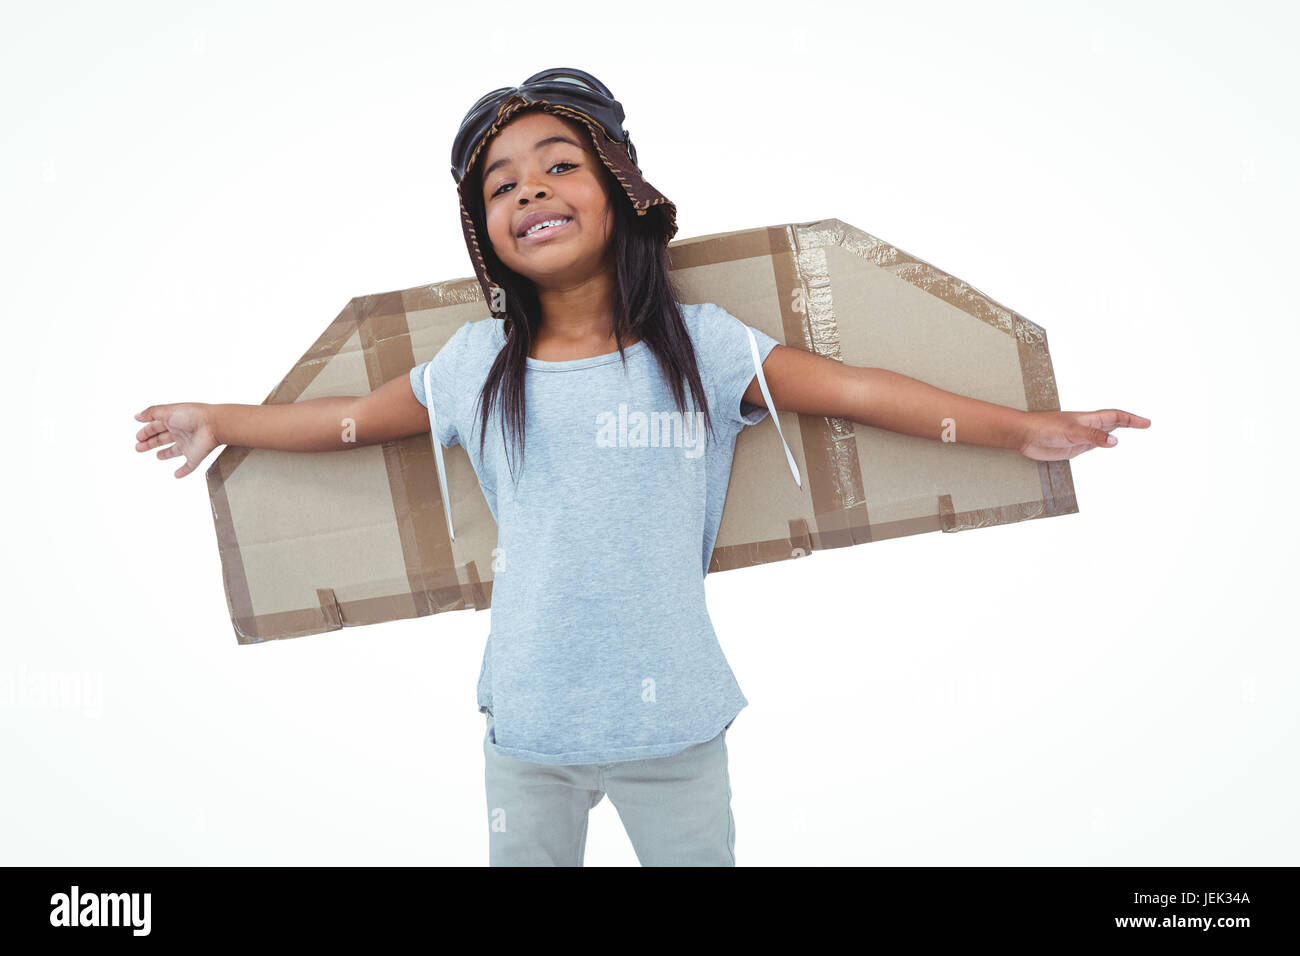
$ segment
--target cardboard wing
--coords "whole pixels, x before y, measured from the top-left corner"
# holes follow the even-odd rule
[[[463,447],[446,448],[444,458],[457,539],[449,538],[429,434],[317,455],[228,446],[206,471],[231,618],[239,643],[251,643],[490,605],[496,527]],[[1026,410],[1060,410],[1045,331],[957,278],[843,222],[831,219],[679,240],[670,246],[671,267],[686,302],[713,302],[783,343],[855,365],[888,368],[953,392]],[[778,412],[780,423],[803,478],[802,489],[794,481],[774,423],[766,420],[741,431],[710,572],[720,572],[893,537],[936,531],[951,532],[1077,512],[1069,462],[1037,463],[1013,451],[937,440],[907,436],[842,419]],[[351,300],[263,404],[290,403],[324,396],[365,394],[431,358],[465,320],[491,321],[475,278],[466,278]]]

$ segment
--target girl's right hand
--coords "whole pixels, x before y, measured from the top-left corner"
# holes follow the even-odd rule
[[[161,460],[183,455],[187,462],[173,474],[177,478],[182,478],[194,470],[219,443],[213,425],[213,406],[200,403],[179,403],[175,404],[151,406],[135,415],[135,419],[148,423],[137,434],[136,451],[141,452],[163,445],[170,445],[158,452],[157,457]]]

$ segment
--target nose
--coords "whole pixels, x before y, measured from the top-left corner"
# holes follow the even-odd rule
[[[526,168],[522,173],[514,191],[517,195],[520,208],[526,204],[530,198],[544,199],[548,194],[544,179],[544,174],[542,170],[535,168],[535,164],[527,163]]]
[[[546,194],[546,188],[538,186],[533,188],[531,197],[539,200],[545,198]],[[527,190],[522,187],[519,190],[519,206],[526,205],[529,201],[529,195]]]

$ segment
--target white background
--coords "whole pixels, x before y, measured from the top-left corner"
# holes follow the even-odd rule
[[[963,279],[1047,329],[1063,409],[1125,408],[1154,422],[1072,462],[1080,513],[957,535],[926,534],[708,577],[710,613],[749,704],[728,733],[737,864],[1296,864],[1298,656],[1289,587],[1295,566],[1296,170],[1294,11],[1277,4],[593,4],[227,4],[209,9],[140,3],[9,5],[0,32],[6,437],[3,659],[0,663],[0,864],[486,864],[482,719],[473,696],[490,615],[466,612],[239,647],[230,624],[203,469],[176,481],[178,463],[134,451],[137,410],[174,401],[259,403],[351,297],[472,275],[448,168],[451,136],[479,95],[551,66],[580,66],[605,80],[623,103],[647,178],[679,205],[681,237],[837,216]],[[591,812],[587,865],[638,863],[609,799]],[[103,698],[34,700],[29,690],[61,674]]]

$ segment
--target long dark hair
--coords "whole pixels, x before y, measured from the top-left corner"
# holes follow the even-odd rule
[[[637,215],[622,187],[592,149],[588,154],[604,176],[615,223],[611,241],[616,270],[616,296],[613,331],[621,359],[626,362],[623,341],[631,335],[645,341],[656,358],[681,413],[686,417],[685,396],[689,387],[695,407],[703,412],[707,430],[712,437],[713,425],[692,342],[680,312],[680,293],[669,271],[669,256],[657,215]],[[487,240],[480,247],[488,272],[505,293],[506,339],[489,372],[475,406],[483,409],[480,431],[480,458],[485,445],[487,424],[494,401],[500,402],[503,438],[509,454],[512,435],[523,458],[525,423],[525,386],[526,360],[541,324],[540,302],[535,283],[504,266]],[[468,175],[462,192],[477,235],[486,239],[488,234],[478,161]]]

